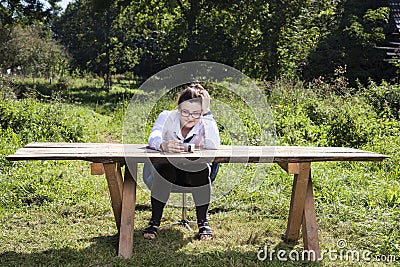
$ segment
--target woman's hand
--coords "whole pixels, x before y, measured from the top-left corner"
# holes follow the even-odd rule
[[[161,147],[161,148],[164,152],[173,153],[179,153],[184,152],[183,141],[179,140],[168,140],[170,141],[166,141],[162,142]]]
[[[202,100],[202,110],[203,114],[208,112],[209,110],[210,112],[210,96],[208,92],[208,91],[203,88],[204,89],[200,91],[201,96]]]

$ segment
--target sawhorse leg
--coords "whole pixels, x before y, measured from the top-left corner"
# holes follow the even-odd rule
[[[285,237],[286,241],[297,241],[299,238],[301,225],[302,229],[304,248],[310,260],[317,261],[320,257],[320,251],[318,237],[313,191],[312,187],[311,168],[311,163],[306,163],[280,163],[279,165],[289,173],[294,175],[294,176],[288,222]]]
[[[134,223],[134,218],[136,199],[136,186],[137,164],[133,163],[129,164],[130,169],[126,165],[125,170],[124,179],[122,183],[121,167],[119,163],[104,163],[104,169],[109,188],[114,215],[119,235],[119,243],[118,256],[127,259],[132,258],[133,245]]]
[[[121,171],[121,167],[119,163],[103,163],[104,170],[107,181],[110,194],[112,207],[117,228],[120,233],[121,217],[122,198],[123,190],[123,183]]]
[[[127,259],[132,258],[133,246],[134,225],[134,221],[136,198],[136,185],[137,167],[137,163],[131,163],[129,166],[131,170],[130,171],[127,165],[125,168],[125,176],[123,188],[123,197],[121,219],[121,224],[119,241],[119,245],[118,256]]]

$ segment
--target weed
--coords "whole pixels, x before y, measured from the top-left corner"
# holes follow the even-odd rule
[[[264,262],[257,259],[257,253],[266,246],[272,249],[302,250],[302,242],[295,244],[285,244],[282,239],[286,225],[293,179],[276,165],[264,165],[266,170],[256,191],[249,191],[249,182],[257,172],[253,165],[239,165],[229,171],[228,165],[222,165],[215,185],[224,193],[210,205],[210,221],[216,237],[210,242],[202,242],[195,239],[195,233],[179,228],[166,227],[180,217],[180,209],[167,207],[157,240],[150,242],[142,238],[141,233],[151,216],[148,192],[139,189],[135,219],[134,256],[130,261],[116,258],[117,235],[105,179],[100,176],[89,176],[88,164],[83,162],[53,161],[8,162],[4,157],[30,141],[122,142],[121,133],[129,96],[140,91],[122,89],[123,82],[110,91],[104,90],[96,79],[67,80],[59,98],[35,98],[31,96],[16,101],[11,94],[0,101],[0,223],[2,231],[0,238],[0,265],[5,266],[203,266],[302,266],[309,263],[298,261],[282,262],[276,259]],[[396,114],[396,86],[384,84],[353,90],[347,95],[339,95],[337,89],[315,82],[309,85],[298,81],[289,83],[281,80],[268,85],[269,102],[277,133],[278,143],[282,145],[349,146],[390,155],[391,158],[381,163],[359,162],[343,162],[313,163],[312,170],[321,250],[336,250],[338,240],[347,240],[347,250],[369,250],[372,256],[393,255],[400,259],[400,226],[399,222],[400,208],[400,123]],[[238,97],[229,97],[216,87],[211,96],[238,111],[243,122],[239,127],[234,116],[217,118],[223,142],[228,143],[242,138],[235,134],[244,128],[255,141],[258,124],[253,124],[254,116]],[[146,134],[159,111],[173,106],[175,100],[172,96],[169,101],[161,102],[153,107],[144,101],[134,109],[132,121],[145,119],[140,123],[132,123],[127,140],[137,143],[146,142]],[[366,266],[384,266],[389,262],[356,262],[336,261],[325,258],[322,263],[314,266],[351,266],[355,264]],[[55,89],[42,83],[30,86],[44,95]],[[190,220],[195,218],[195,212],[192,207],[188,214]],[[229,184],[235,185],[225,190]]]

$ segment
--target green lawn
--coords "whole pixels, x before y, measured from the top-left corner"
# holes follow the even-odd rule
[[[58,99],[37,101],[31,98],[23,100],[0,100],[1,127],[0,138],[0,228],[0,266],[301,266],[305,265],[326,266],[399,266],[400,258],[400,123],[394,112],[383,113],[378,109],[383,97],[371,89],[349,98],[312,92],[301,85],[277,84],[269,99],[275,122],[278,142],[282,145],[345,145],[387,154],[392,157],[383,163],[357,162],[314,163],[312,172],[321,250],[325,252],[323,262],[312,264],[304,261],[278,259],[277,252],[263,260],[257,259],[274,250],[294,256],[303,250],[302,240],[295,244],[287,244],[283,242],[287,221],[293,177],[287,174],[276,165],[264,166],[268,170],[257,191],[249,191],[248,183],[255,173],[254,165],[222,165],[218,178],[221,184],[237,183],[210,205],[210,223],[214,232],[214,240],[207,242],[196,240],[196,231],[191,232],[179,226],[167,226],[180,218],[180,208],[167,206],[157,240],[143,240],[141,232],[149,220],[151,212],[149,194],[139,188],[136,214],[133,259],[124,260],[117,257],[118,238],[109,198],[107,183],[103,176],[90,176],[89,163],[72,161],[8,162],[4,157],[30,141],[120,142],[127,94],[121,100],[106,95],[98,104],[92,99],[77,101],[69,97],[73,91],[82,95],[89,87],[74,85]],[[356,252],[366,253],[371,262],[360,256],[361,261],[340,259],[340,253]],[[382,108],[383,112],[391,108],[388,98]],[[195,212],[191,207],[188,218],[195,220]],[[137,136],[138,140],[145,140],[144,136]],[[238,180],[234,173],[241,173]],[[223,125],[230,122],[218,121]],[[377,86],[375,90],[384,90]],[[385,261],[377,261],[378,257]]]

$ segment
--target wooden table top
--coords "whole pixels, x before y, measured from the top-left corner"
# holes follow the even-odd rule
[[[329,161],[381,161],[389,157],[389,156],[351,148],[339,147],[316,147],[294,146],[221,146],[216,150],[209,150],[199,149],[192,153],[165,153],[146,148],[146,144],[126,144],[104,143],[50,143],[31,143],[22,148],[18,149],[15,154],[7,156],[7,160],[15,161],[22,160],[82,160],[101,163],[110,162],[123,162],[127,161],[140,162],[164,162],[168,161],[181,162],[230,162],[234,163],[281,162],[306,162]]]

